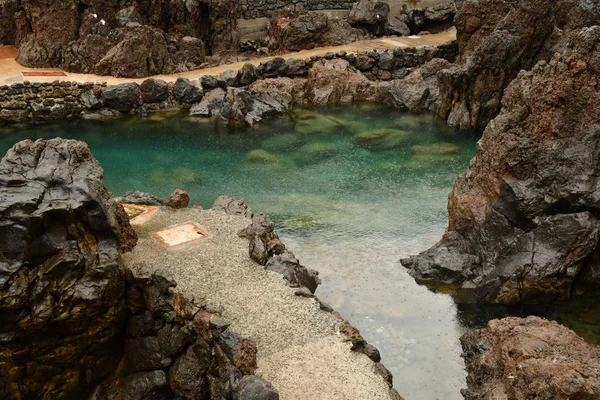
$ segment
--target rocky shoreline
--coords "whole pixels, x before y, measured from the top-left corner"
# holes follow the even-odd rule
[[[355,82],[364,82],[373,100],[384,101],[385,82],[403,78],[416,68],[433,59],[454,60],[456,56],[456,44],[450,43],[444,45],[414,49],[398,48],[392,52],[331,53],[322,57],[316,56],[305,60],[276,58],[257,67],[248,63],[240,71],[228,71],[218,76],[206,75],[197,80],[180,78],[172,85],[158,79],[148,79],[140,84],[128,83],[110,87],[96,83],[55,82],[51,83],[19,83],[8,86],[0,86],[0,125],[27,122],[38,122],[68,118],[102,118],[130,114],[146,115],[153,112],[190,110],[190,116],[209,117],[225,113],[220,111],[229,100],[235,101],[236,94],[247,91],[246,87],[256,83],[251,89],[256,90],[259,85],[268,96],[269,85],[278,86],[277,78],[295,79],[304,84],[321,79],[321,73],[310,73],[314,66],[331,65],[336,69],[344,68]],[[295,102],[305,105],[322,105],[323,101],[306,98]],[[330,83],[332,90],[343,91],[339,81]],[[344,102],[348,100],[330,98],[323,100],[327,103]],[[287,110],[289,103],[272,107]],[[389,101],[397,106],[405,107],[396,100]],[[312,83],[313,88],[323,89],[318,84]],[[278,103],[282,99],[271,99]]]
[[[237,334],[231,324],[207,309],[206,304],[190,299],[177,289],[177,283],[168,270],[139,271],[126,266],[120,253],[133,251],[139,237],[132,228],[121,204],[116,202],[103,185],[103,172],[85,144],[74,140],[53,139],[48,141],[24,141],[15,145],[0,162],[0,183],[4,197],[0,209],[3,289],[0,293],[2,351],[0,355],[0,371],[7,379],[0,384],[0,394],[5,398],[66,398],[115,399],[228,398],[277,400],[278,390],[254,373],[257,369],[258,344]],[[273,223],[261,215],[238,234],[249,241],[247,256],[268,270],[282,274],[297,297],[312,297],[320,281],[316,272],[304,268],[273,232]],[[351,350],[365,354],[375,363],[374,374],[382,375],[392,399],[401,398],[392,388],[391,374],[380,363],[379,351],[365,341],[355,328],[336,314],[342,341],[351,342]],[[166,202],[148,194],[132,193],[118,201],[126,203],[167,205],[171,209],[187,208],[189,196],[177,190]],[[241,201],[222,196],[215,203],[213,211],[248,219],[253,211]],[[322,312],[331,313],[333,309],[317,300]]]

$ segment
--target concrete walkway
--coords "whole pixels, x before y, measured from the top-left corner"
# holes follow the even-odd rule
[[[258,346],[258,372],[278,389],[282,400],[391,400],[390,390],[382,377],[375,372],[375,364],[366,355],[350,351],[350,343],[343,341],[336,332],[336,326],[342,321],[338,315],[322,311],[315,299],[295,296],[294,292],[280,274],[266,270],[248,257],[248,240],[239,238],[237,233],[250,224],[251,220],[241,216],[232,216],[220,211],[202,210],[195,208],[173,211],[161,207],[148,221],[136,226],[140,239],[134,251],[124,256],[125,264],[139,275],[147,275],[158,269],[169,269],[178,283],[178,289],[189,298],[205,301],[209,309],[219,312],[232,324],[232,329],[242,336],[254,340]],[[153,234],[170,226],[193,222],[207,236],[182,245],[169,248]]]
[[[375,50],[383,51],[387,49],[391,50],[397,47],[407,48],[428,46],[446,43],[456,39],[456,32],[454,28],[438,34],[422,36],[394,37],[387,37],[371,40],[355,42],[342,46],[324,47],[278,56],[286,59],[295,58],[305,59],[317,55],[323,55],[329,52],[345,51],[349,53],[353,52]],[[136,82],[140,83],[145,79],[118,78],[88,74],[78,74],[66,72],[60,77],[23,76],[22,72],[33,72],[48,71],[61,72],[61,69],[43,68],[31,68],[23,67],[15,61],[16,52],[4,48],[5,52],[0,51],[0,85],[8,85],[25,81],[34,82],[51,82],[57,80],[64,80],[80,82],[105,82],[110,85],[128,82]],[[257,65],[261,62],[269,61],[277,56],[257,58],[247,61],[170,75],[160,75],[155,77],[172,83],[179,77],[192,78],[196,79],[205,75],[217,75],[228,70],[238,70],[247,62]]]

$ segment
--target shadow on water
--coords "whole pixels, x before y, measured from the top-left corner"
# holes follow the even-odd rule
[[[456,178],[465,168],[475,152],[475,137],[456,133],[434,116],[403,114],[385,107],[364,104],[334,108],[297,110],[290,118],[282,118],[251,129],[231,132],[218,128],[213,120],[192,119],[182,115],[154,115],[148,118],[131,118],[102,121],[71,120],[43,124],[0,128],[0,151],[4,152],[19,140],[57,137],[74,138],[86,141],[105,170],[105,184],[117,196],[131,190],[142,190],[166,198],[176,187],[188,190],[193,203],[209,208],[218,195],[225,194],[246,199],[256,210],[272,217],[282,238],[306,266],[320,271],[323,283],[317,294],[356,325],[367,339],[381,350],[383,361],[394,375],[395,385],[406,399],[461,399],[460,390],[466,381],[458,338],[468,329],[483,325],[489,318],[528,314],[526,310],[490,308],[455,301],[450,294],[432,291],[416,283],[399,264],[399,259],[424,250],[436,243],[444,232],[447,222],[447,197]],[[569,315],[579,315],[569,325],[591,340],[600,336],[592,326],[598,322],[598,312],[573,314],[558,307],[545,313],[562,322]]]

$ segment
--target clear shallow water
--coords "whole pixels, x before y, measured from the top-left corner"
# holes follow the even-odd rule
[[[57,137],[75,138],[86,141],[105,170],[106,185],[117,196],[136,189],[167,197],[176,187],[188,190],[194,204],[210,207],[217,196],[223,194],[245,198],[257,212],[267,213],[276,223],[279,234],[304,264],[320,271],[323,282],[317,294],[358,327],[367,340],[379,348],[385,364],[394,374],[395,385],[406,399],[460,399],[465,376],[458,337],[468,329],[483,325],[489,318],[535,313],[549,316],[573,327],[592,340],[597,337],[600,314],[588,308],[576,315],[573,306],[538,309],[483,307],[467,303],[457,304],[453,296],[418,286],[399,264],[399,258],[425,250],[441,238],[447,223],[446,202],[454,181],[474,155],[475,139],[458,136],[433,117],[404,115],[389,109],[365,105],[315,111],[299,111],[293,121],[282,119],[248,131],[228,132],[217,129],[213,123],[179,117],[158,116],[101,122],[83,121],[65,121],[39,126],[0,127],[0,151],[4,152],[18,140]],[[382,128],[403,129],[407,134],[396,133],[394,144],[405,143],[391,150],[368,150],[358,146],[352,138],[357,133]],[[441,148],[421,147],[441,142],[451,143]]]

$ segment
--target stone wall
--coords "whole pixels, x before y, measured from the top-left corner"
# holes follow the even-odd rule
[[[228,71],[216,77],[205,76],[198,80],[181,79],[174,83],[167,83],[159,80],[149,79],[140,85],[129,83],[108,88],[105,84],[93,83],[60,82],[46,83],[17,83],[10,86],[0,86],[0,125],[32,121],[37,122],[70,118],[93,118],[115,116],[125,113],[134,113],[143,114],[160,111],[185,109],[201,100],[204,92],[219,87],[225,89],[231,86],[246,86],[257,80],[269,78],[306,76],[313,64],[323,59],[342,59],[349,62],[352,67],[373,81],[387,81],[404,78],[414,69],[435,58],[441,58],[453,62],[458,52],[455,42],[434,47],[412,48],[380,52],[374,51],[354,53],[332,53],[303,60],[299,59],[287,60],[277,58],[256,67],[245,68],[239,71]]]
[[[319,10],[338,10],[351,9],[353,2],[352,0],[240,0],[238,7],[238,13],[245,19],[250,19],[264,17],[271,17],[273,11],[282,9],[287,7],[296,9]]]

